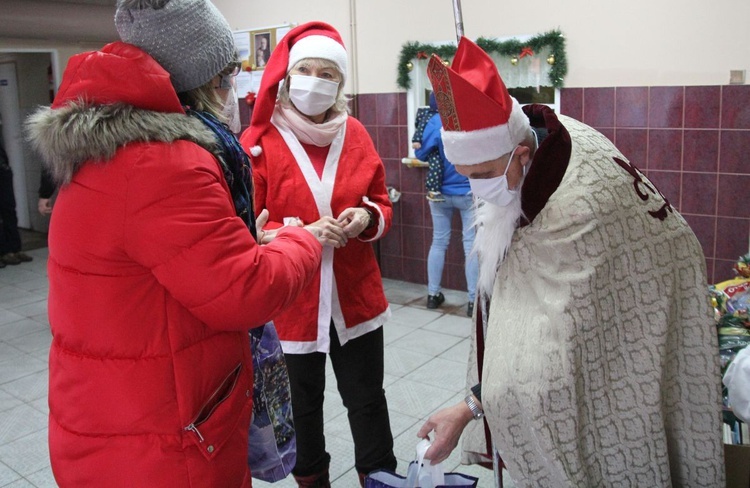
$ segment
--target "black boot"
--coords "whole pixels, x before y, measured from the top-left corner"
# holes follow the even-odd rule
[[[300,488],[330,488],[329,470],[323,472],[310,475],[304,476],[293,475],[295,480]]]
[[[445,298],[442,292],[440,292],[436,295],[428,295],[427,300],[427,309],[436,309],[445,302]]]

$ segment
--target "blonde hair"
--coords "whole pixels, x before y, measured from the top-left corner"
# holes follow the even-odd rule
[[[339,76],[339,85],[336,99],[333,105],[329,110],[337,114],[344,112],[348,112],[349,108],[349,98],[343,93],[343,86],[344,74],[340,72],[336,64],[327,59],[319,58],[303,58],[287,71],[290,72],[299,65],[304,62],[311,62],[316,67],[320,69],[335,69]],[[289,95],[289,76],[287,72],[287,75],[279,90],[278,99],[283,104],[288,106],[292,105]]]
[[[182,104],[186,105],[197,111],[207,112],[226,124],[228,121],[226,117],[223,113],[224,106],[224,102],[217,92],[213,77],[209,82],[194,89],[179,93],[178,96]],[[238,62],[232,62],[219,73],[216,75],[228,75],[235,71],[238,65]]]

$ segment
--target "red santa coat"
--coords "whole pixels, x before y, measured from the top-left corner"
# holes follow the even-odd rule
[[[283,226],[284,218],[297,217],[307,224],[326,216],[338,217],[346,208],[365,206],[377,216],[377,225],[351,240],[342,248],[324,247],[321,267],[315,277],[293,304],[274,319],[285,353],[328,352],[330,324],[333,319],[341,344],[380,327],[391,315],[383,289],[380,271],[370,242],[381,238],[392,225],[392,205],[387,195],[384,167],[367,132],[359,121],[350,116],[331,144],[321,179],[303,148],[292,132],[271,126],[259,140],[264,152],[252,160],[255,189],[256,212],[269,209],[269,228]]]
[[[43,108],[31,119],[31,138],[63,185],[56,203],[49,234],[49,316],[53,337],[50,354],[49,407],[49,445],[53,473],[60,487],[250,487],[251,483],[247,462],[248,430],[252,409],[252,367],[247,329],[267,322],[297,295],[319,264],[320,244],[303,229],[287,229],[267,246],[258,246],[235,211],[219,162],[207,149],[215,136],[196,119],[185,115],[166,73],[152,58],[133,46],[118,42],[71,58],[53,108]]]

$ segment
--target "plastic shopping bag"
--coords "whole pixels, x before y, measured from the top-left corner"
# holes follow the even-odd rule
[[[253,478],[269,482],[279,481],[289,475],[296,462],[296,440],[293,422],[289,379],[282,349],[273,323],[269,321],[266,325],[250,330],[250,337],[254,374],[253,416],[249,432],[248,464]]]
[[[477,478],[463,474],[453,472],[445,474],[442,463],[431,465],[429,461],[424,459],[424,454],[430,446],[429,440],[423,439],[417,446],[417,459],[411,462],[408,468],[406,478],[387,470],[377,470],[367,475],[365,479],[365,488],[432,488],[449,487],[472,488],[476,487],[478,482]]]

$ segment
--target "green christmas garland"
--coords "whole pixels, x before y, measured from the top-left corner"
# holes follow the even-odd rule
[[[531,48],[535,52],[539,52],[544,48],[549,48],[550,53],[555,59],[549,74],[550,84],[556,88],[562,87],[564,77],[567,73],[567,62],[565,50],[565,40],[560,30],[553,30],[523,41],[513,39],[502,41],[481,37],[475,42],[488,53],[506,56],[518,56],[525,47]],[[398,69],[398,86],[404,89],[409,89],[411,82],[409,74],[411,60],[425,55],[428,57],[435,53],[443,59],[451,58],[456,53],[456,46],[451,44],[441,45],[424,44],[410,41],[405,44],[402,49]]]

